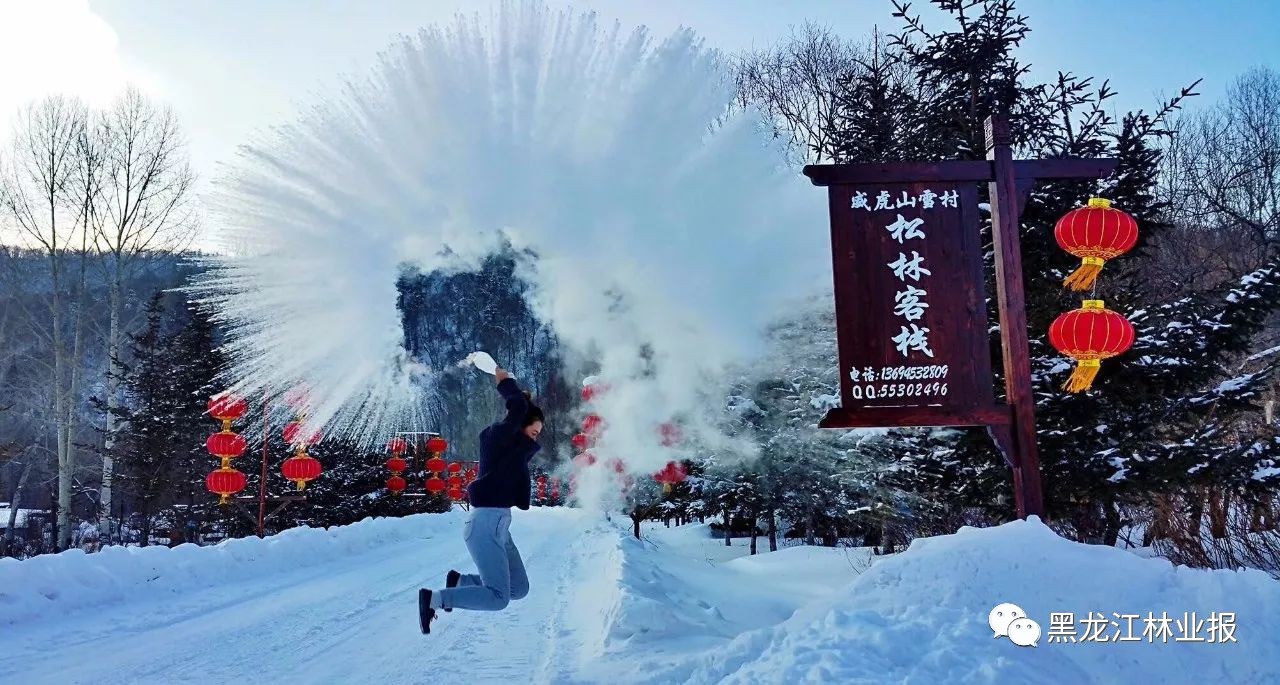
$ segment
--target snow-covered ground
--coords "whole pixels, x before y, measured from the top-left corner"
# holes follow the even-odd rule
[[[469,564],[460,536],[464,512],[367,521],[331,531],[298,529],[264,540],[238,540],[207,548],[113,548],[91,556],[75,551],[23,561],[0,560],[0,683],[360,682],[709,683],[939,683],[1280,682],[1280,584],[1260,572],[1198,572],[1121,551],[1066,542],[1035,521],[919,541],[903,554],[873,560],[865,551],[799,547],[748,557],[742,540],[727,548],[703,526],[646,527],[643,542],[629,537],[629,521],[612,524],[570,508],[517,512],[513,528],[534,581],[531,594],[498,615],[456,611],[443,616],[429,638],[417,632],[415,591],[421,584],[440,585],[444,571]],[[1090,612],[1169,615],[1179,620],[1193,610],[1203,622],[1212,613],[1235,612],[1235,642],[1111,642],[1063,644],[1049,641],[1050,612],[1073,612],[1079,622]],[[999,602],[1017,603],[1044,628],[1037,648],[992,638],[987,613]]]

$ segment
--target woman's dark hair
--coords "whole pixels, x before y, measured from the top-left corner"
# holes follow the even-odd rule
[[[532,403],[532,394],[525,390],[525,394],[529,401],[525,416],[523,423],[523,427],[529,426],[536,422],[541,422],[545,423],[544,415],[540,407]]]

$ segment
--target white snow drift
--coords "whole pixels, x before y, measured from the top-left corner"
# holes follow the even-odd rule
[[[1279,583],[1259,572],[1197,571],[1113,549],[1067,542],[1034,520],[918,541],[901,555],[873,560],[864,551],[797,547],[746,558],[740,545],[727,549],[702,526],[649,529],[642,543],[629,538],[629,530],[572,509],[538,509],[515,516],[514,534],[526,557],[534,585],[531,595],[500,614],[457,612],[444,616],[429,639],[417,634],[414,594],[420,584],[439,585],[443,571],[469,563],[461,541],[462,512],[373,521],[327,530],[298,529],[264,540],[238,540],[207,548],[114,549],[90,556],[76,551],[24,561],[0,560],[0,682],[151,683],[258,681],[310,682],[761,683],[941,683],[1280,682]],[[1051,612],[1156,615],[1235,613],[1234,642],[1055,643],[1048,639]],[[992,606],[1015,602],[1044,628],[1038,647],[1024,648],[993,636],[986,619]],[[67,654],[50,657],[55,644]]]

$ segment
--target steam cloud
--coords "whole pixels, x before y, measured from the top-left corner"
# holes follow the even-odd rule
[[[656,426],[674,418],[683,422],[684,433],[703,446],[720,440],[708,417],[720,408],[701,391],[717,389],[724,365],[753,351],[762,325],[782,301],[829,280],[824,195],[810,185],[761,132],[757,114],[732,107],[733,90],[721,57],[686,29],[657,42],[644,30],[602,25],[594,14],[552,10],[529,1],[424,30],[391,44],[370,74],[245,147],[210,199],[213,218],[237,256],[224,259],[193,285],[229,329],[234,389],[251,397],[307,386],[309,426],[374,446],[398,430],[422,429],[421,401],[438,372],[415,363],[403,348],[395,283],[405,262],[425,271],[471,269],[505,240],[540,255],[522,275],[532,284],[532,306],[574,354],[596,361],[612,389],[598,404],[609,426],[598,451],[621,459],[636,473],[651,473],[679,453],[659,445]]]

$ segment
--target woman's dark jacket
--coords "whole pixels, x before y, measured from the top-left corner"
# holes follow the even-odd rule
[[[480,434],[480,457],[478,476],[467,489],[472,507],[516,507],[529,510],[531,485],[529,462],[540,448],[539,444],[524,434],[524,420],[529,407],[529,401],[514,379],[508,378],[498,384],[497,390],[505,399],[508,414],[502,420],[487,427]]]

